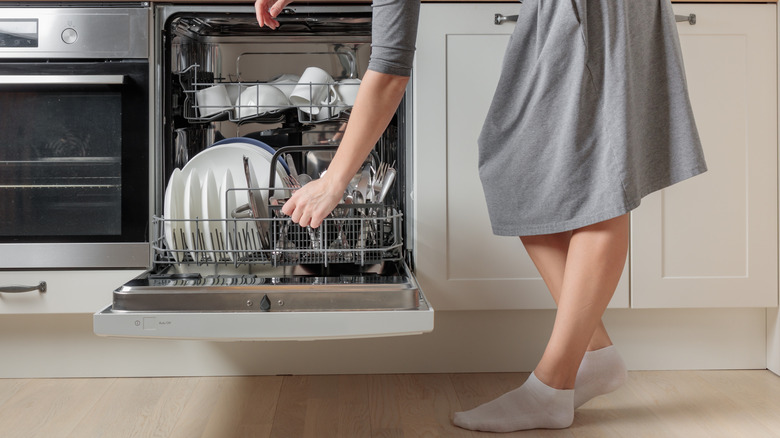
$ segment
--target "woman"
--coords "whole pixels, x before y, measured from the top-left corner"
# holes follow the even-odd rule
[[[558,306],[552,334],[539,364],[524,385],[471,411],[455,413],[454,424],[467,429],[500,432],[539,428],[565,428],[572,424],[574,409],[593,397],[613,391],[626,380],[626,369],[601,320],[623,270],[628,248],[628,213],[639,205],[642,197],[707,170],[689,101],[671,0],[526,0],[521,7],[518,22],[507,49],[501,77],[479,140],[479,169],[494,234],[520,237]],[[282,209],[295,223],[317,227],[342,198],[343,191],[381,134],[400,101],[410,75],[420,0],[375,0],[372,56],[341,145],[325,176],[297,191]],[[275,29],[279,24],[274,18],[292,0],[256,0],[258,23]]]

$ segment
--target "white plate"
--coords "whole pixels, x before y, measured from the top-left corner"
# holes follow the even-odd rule
[[[183,217],[183,206],[184,186],[185,180],[180,170],[176,167],[173,171],[165,191],[164,204],[164,236],[168,249],[173,251],[174,259],[180,263],[185,256],[176,250],[184,249],[181,240],[182,230],[181,223],[174,221]]]
[[[211,256],[212,260],[216,261],[220,259],[222,252],[212,252],[225,247],[219,243],[220,235],[222,231],[221,223],[219,221],[222,217],[220,205],[219,188],[213,171],[208,168],[202,187],[202,196],[201,200],[202,212],[202,219],[206,219],[202,223],[202,231],[204,234],[204,241],[205,249],[212,251]]]
[[[219,188],[219,202],[220,214],[223,219],[228,219],[231,217],[231,213],[236,206],[235,192],[229,189],[234,189],[234,181],[230,169],[226,169]],[[232,240],[232,226],[233,222],[229,220],[226,220],[221,223],[222,230],[222,234],[224,241],[223,245],[226,249],[231,250],[232,246],[230,241]],[[232,260],[232,254],[229,250],[226,255]]]
[[[247,188],[246,179],[243,164],[243,156],[248,156],[251,161],[261,188],[265,188],[268,184],[271,165],[272,154],[263,149],[250,144],[238,143],[231,143],[208,148],[193,157],[182,169],[182,173],[187,176],[192,172],[198,173],[200,177],[204,177],[209,168],[216,175],[222,175],[226,170],[230,170],[232,175],[234,188]],[[283,187],[282,180],[286,173],[282,166],[276,166],[277,173],[275,181],[275,187]],[[248,203],[247,192],[236,191],[236,202],[238,206]],[[268,193],[264,190],[263,196],[266,203]]]
[[[234,209],[239,205],[236,201],[237,194],[245,194],[245,192],[240,190],[230,190],[234,188],[234,177],[230,169],[227,169],[221,181],[219,192],[219,215],[223,218],[228,218],[219,223],[224,241],[223,246],[227,251],[223,254],[231,260],[234,260],[234,251],[246,250],[246,240],[242,238],[252,229],[250,228],[254,226],[251,221],[238,219],[233,221],[231,214]],[[235,245],[238,239],[240,244]]]
[[[198,172],[190,172],[187,178],[184,193],[184,206],[183,213],[185,237],[186,244],[193,261],[199,261],[198,253],[194,251],[204,249],[199,235],[203,232],[195,219],[201,219],[202,211],[201,201],[202,197],[202,189]]]

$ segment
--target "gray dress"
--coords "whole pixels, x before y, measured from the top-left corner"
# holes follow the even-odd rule
[[[479,139],[479,169],[494,233],[498,235],[524,235],[547,234],[571,230],[619,216],[637,207],[643,196],[704,172],[706,167],[689,100],[675,19],[669,0],[526,0],[519,9],[519,19],[506,52],[501,77]]]
[[[526,0],[519,8],[519,19],[506,51],[501,77],[479,139],[479,169],[494,234],[503,235],[530,235],[563,232],[617,217],[637,207],[644,196],[707,170],[689,101],[674,14],[669,0]],[[411,69],[420,0],[374,0],[373,50],[369,69],[396,75],[408,75]]]

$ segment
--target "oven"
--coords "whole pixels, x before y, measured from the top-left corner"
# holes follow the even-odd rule
[[[151,8],[145,3],[125,4],[121,7],[82,8],[78,7],[0,7],[0,206],[0,267],[7,269],[125,268],[150,267],[149,221],[150,215],[150,97],[149,30],[151,23]]]
[[[294,188],[326,172],[350,115],[352,99],[367,68],[371,47],[371,7],[367,5],[292,5],[281,14],[277,31],[259,27],[251,6],[161,5],[154,12],[156,78],[155,89],[153,216],[151,221],[153,269],[114,290],[112,302],[93,316],[94,333],[105,336],[229,340],[303,340],[419,334],[433,330],[433,310],[413,276],[411,106],[409,93],[345,194],[344,200],[318,229],[302,228],[282,215],[279,210]]]

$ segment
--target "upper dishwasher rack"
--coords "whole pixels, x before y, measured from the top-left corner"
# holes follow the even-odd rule
[[[283,82],[269,81],[245,81],[241,72],[241,58],[259,55],[269,55],[280,56],[289,55],[300,56],[301,52],[243,53],[236,60],[236,76],[230,75],[226,78],[215,78],[212,73],[204,72],[199,64],[193,64],[176,74],[184,96],[182,108],[184,118],[191,122],[230,121],[236,123],[253,122],[266,123],[297,122],[303,124],[312,124],[332,122],[344,123],[348,120],[353,103],[351,99],[346,100],[342,99],[343,94],[356,95],[359,84],[356,55],[348,50],[342,53],[320,52],[308,52],[304,55],[320,55],[337,56],[344,67],[343,78],[301,83],[290,82],[289,77],[298,75],[289,74],[280,76],[287,77]],[[269,87],[275,87],[288,98],[296,85],[303,87],[308,103],[293,103],[279,95],[268,96]],[[221,96],[215,100],[206,94],[212,92],[216,95],[224,92],[228,99],[223,101]],[[327,90],[321,98],[316,97],[318,88]]]

